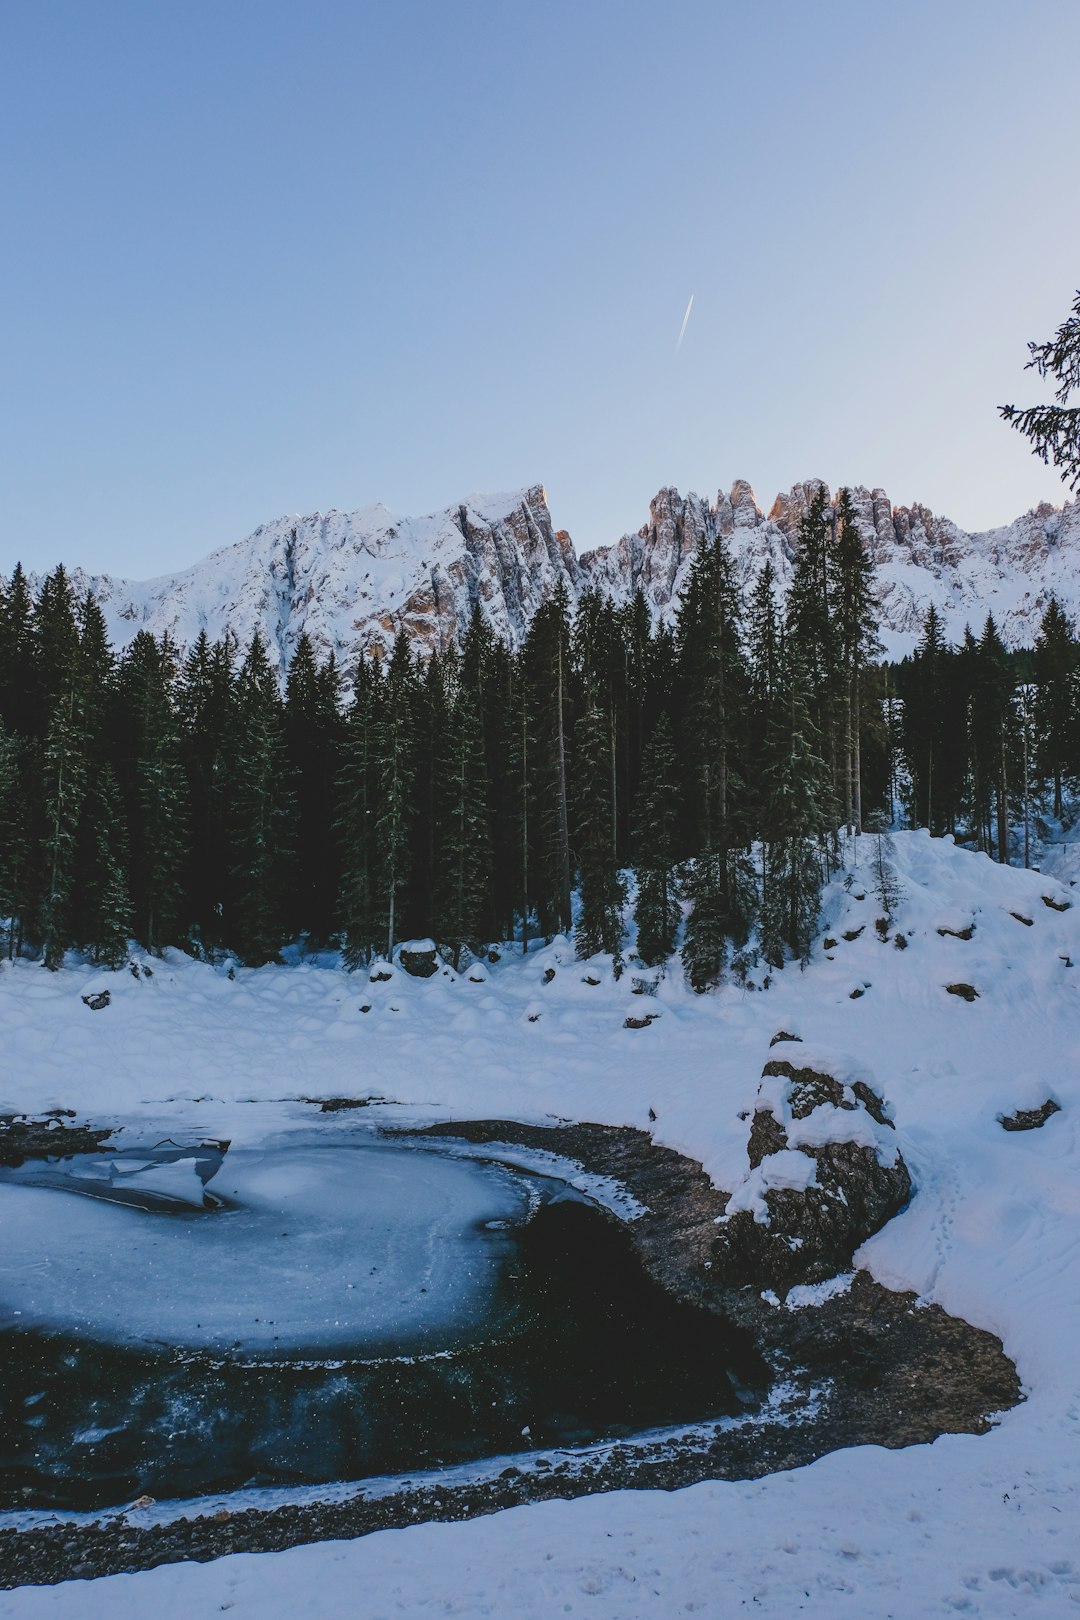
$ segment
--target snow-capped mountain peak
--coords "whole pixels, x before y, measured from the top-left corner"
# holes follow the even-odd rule
[[[410,519],[376,503],[355,511],[280,517],[184,571],[140,583],[75,571],[75,588],[95,590],[116,643],[123,647],[141,629],[170,636],[183,650],[204,628],[213,639],[229,629],[243,646],[258,627],[277,666],[286,668],[301,634],[307,632],[320,659],[333,650],[346,672],[376,647],[386,650],[402,628],[422,651],[443,648],[460,635],[476,605],[498,634],[517,646],[536,610],[562,581],[572,603],[591,585],[621,603],[641,588],[655,620],[671,618],[697,545],[720,534],[728,538],[741,584],[748,590],[769,558],[782,591],[790,581],[802,515],[819,480],[811,479],[776,497],[766,516],[744,479],[719,492],[714,503],[665,487],[651,501],[648,519],[637,532],[579,557],[566,530],[555,530],[542,484],[506,493],[475,494],[439,512]],[[978,632],[991,610],[1008,644],[1031,644],[1051,592],[1075,615],[1080,615],[1080,502],[1038,506],[1007,526],[972,535],[919,504],[894,508],[883,489],[852,489],[857,521],[876,566],[883,639],[888,655],[901,656],[914,647],[928,605],[936,605],[947,636],[958,641],[968,623]]]

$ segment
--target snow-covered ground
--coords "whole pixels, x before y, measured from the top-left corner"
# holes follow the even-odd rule
[[[631,995],[631,976],[584,969],[565,942],[467,974],[373,982],[323,962],[227,974],[172,954],[146,978],[69,968],[54,976],[23,962],[0,970],[0,1111],[75,1107],[88,1118],[168,1123],[250,1149],[312,1113],[302,1097],[382,1095],[387,1121],[457,1117],[571,1118],[634,1125],[703,1162],[717,1184],[736,1192],[745,1174],[746,1119],[775,1030],[801,1035],[805,1054],[846,1078],[864,1074],[892,1103],[900,1146],[918,1186],[909,1208],[862,1248],[856,1260],[889,1287],[907,1288],[1002,1336],[1028,1396],[986,1437],[956,1436],[896,1453],[870,1448],[834,1453],[805,1469],[756,1481],[707,1484],[674,1493],[624,1493],[510,1510],[487,1519],[380,1533],[365,1539],[4,1594],[0,1609],[14,1620],[69,1617],[310,1616],[592,1616],[599,1620],[692,1613],[879,1617],[1080,1615],[1080,909],[1066,881],[1008,868],[915,831],[894,837],[904,899],[883,941],[870,870],[874,839],[861,840],[855,881],[828,890],[825,936],[838,942],[808,967],[775,974],[769,991],[734,988],[696,999],[671,975],[652,1000]],[[1005,1133],[997,1116],[1053,1098],[1062,1106],[1039,1131]],[[107,986],[112,1004],[92,1013],[80,997]],[[623,1027],[644,1005],[661,1016],[644,1030]],[[947,993],[950,982],[974,986],[974,1002]]]

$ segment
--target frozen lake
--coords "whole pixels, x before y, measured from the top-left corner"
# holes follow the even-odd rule
[[[674,1300],[644,1274],[626,1229],[561,1180],[461,1154],[453,1146],[381,1139],[371,1130],[314,1128],[274,1142],[156,1146],[25,1164],[0,1171],[0,1507],[106,1507],[141,1495],[184,1497],[245,1486],[324,1483],[469,1460],[546,1444],[564,1445],[737,1411],[764,1391],[765,1368],[721,1319]]]
[[[507,1254],[506,1228],[520,1224],[537,1198],[525,1178],[500,1166],[362,1138],[358,1142],[228,1150],[204,1183],[193,1156],[162,1163],[149,1154],[87,1156],[45,1169],[32,1163],[0,1175],[0,1325],[59,1330],[116,1344],[280,1356],[377,1355],[458,1346],[479,1330],[490,1331],[494,1298]]]

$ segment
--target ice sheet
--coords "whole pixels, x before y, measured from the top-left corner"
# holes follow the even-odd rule
[[[106,1340],[265,1354],[398,1354],[459,1343],[485,1324],[509,1243],[499,1226],[522,1216],[528,1193],[512,1172],[409,1147],[337,1145],[230,1151],[210,1187],[226,1207],[153,1212],[12,1180],[0,1182],[0,1325],[60,1329]]]

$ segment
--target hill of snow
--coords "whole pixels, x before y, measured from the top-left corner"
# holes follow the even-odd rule
[[[257,1147],[312,1111],[297,1099],[369,1090],[393,1101],[380,1115],[396,1121],[499,1116],[539,1122],[568,1118],[637,1126],[702,1163],[717,1185],[733,1191],[744,1172],[747,1119],[775,1030],[799,1034],[807,1058],[868,1081],[888,1098],[916,1190],[910,1206],[860,1249],[855,1265],[1002,1336],[1028,1397],[985,1437],[953,1436],[902,1451],[848,1450],[758,1481],[705,1484],[674,1493],[626,1492],[267,1554],[4,1594],[10,1620],[135,1620],[150,1611],[164,1620],[227,1611],[243,1620],[378,1615],[665,1617],[682,1613],[884,1618],[1080,1613],[1080,1391],[1075,1373],[1080,1311],[1080,904],[1057,878],[1000,866],[921,831],[894,835],[903,899],[882,940],[872,884],[873,838],[848,851],[852,881],[826,890],[825,932],[808,969],[776,972],[768,991],[734,988],[694,998],[674,973],[660,984],[649,1029],[625,1029],[630,988],[599,961],[586,973],[564,939],[524,958],[509,954],[481,974],[370,982],[324,961],[227,973],[171,952],[148,979],[69,966],[54,976],[25,961],[0,967],[0,1010],[6,1049],[0,1112],[72,1105],[99,1124],[119,1116]],[[1061,1106],[1040,1130],[1005,1132],[999,1117],[1052,1100]],[[107,986],[112,1004],[92,1014],[80,997]],[[959,981],[978,992],[970,1002],[946,991]]]
[[[80,591],[91,587],[103,605],[114,642],[122,647],[141,629],[168,634],[185,649],[204,628],[213,639],[229,630],[245,645],[258,627],[277,666],[286,668],[301,633],[307,632],[321,658],[332,650],[347,673],[374,647],[388,648],[401,628],[423,649],[443,648],[461,634],[475,605],[510,643],[518,646],[533,614],[561,581],[572,602],[591,585],[621,604],[640,586],[655,620],[670,619],[698,543],[717,534],[728,536],[741,582],[747,591],[768,557],[783,589],[790,581],[800,519],[816,480],[778,497],[766,517],[749,484],[739,480],[713,503],[666,488],[651,501],[649,518],[636,533],[579,557],[566,530],[555,530],[543,487],[467,498],[444,511],[420,518],[401,518],[379,504],[355,511],[279,518],[185,571],[140,583],[76,571],[73,577]],[[1080,617],[1080,502],[1038,507],[1005,527],[972,536],[920,506],[894,508],[883,490],[853,490],[858,522],[876,566],[886,653],[898,658],[914,648],[926,609],[933,601],[948,636],[959,641],[968,623],[978,632],[990,610],[1009,645],[1031,645],[1050,594],[1055,592],[1069,612]]]

